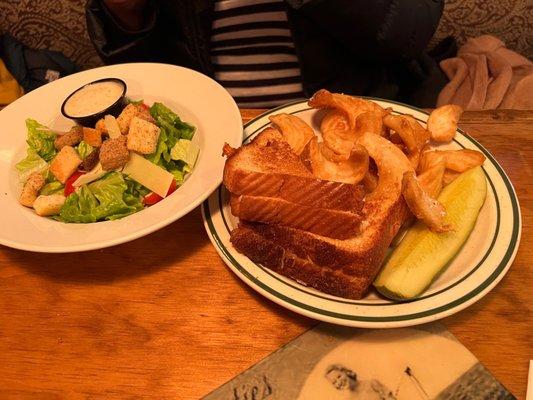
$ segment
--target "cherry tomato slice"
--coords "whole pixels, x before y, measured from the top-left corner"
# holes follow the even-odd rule
[[[161,200],[162,200],[162,197],[155,193],[152,192],[150,193],[144,197],[143,202],[144,205],[153,205],[157,203]]]
[[[153,205],[157,203],[163,199],[162,197],[155,193],[152,192],[150,193],[144,197],[143,202],[144,205]],[[170,185],[167,193],[167,197],[175,191],[177,187],[177,181],[173,180]]]
[[[67,180],[65,183],[64,192],[64,196],[66,197],[68,196],[75,191],[76,188],[72,184],[81,176],[86,174],[80,171],[75,171]]]
[[[174,192],[177,188],[177,184],[176,180],[173,180],[170,185],[168,190],[167,195],[168,196]]]

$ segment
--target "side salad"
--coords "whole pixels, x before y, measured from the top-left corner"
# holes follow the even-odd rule
[[[107,115],[96,123],[95,127],[74,126],[67,132],[57,132],[32,119],[27,119],[27,156],[15,165],[20,178],[24,184],[20,199],[22,205],[33,208],[38,215],[69,223],[88,223],[122,218],[155,204],[175,191],[193,169],[199,154],[199,147],[192,142],[195,131],[195,127],[181,120],[178,115],[161,103],[154,103],[150,108],[141,101],[135,102],[131,101],[117,118]]]

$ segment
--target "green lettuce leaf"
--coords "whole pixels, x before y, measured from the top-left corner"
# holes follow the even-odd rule
[[[53,159],[57,152],[54,146],[54,141],[56,137],[55,133],[49,131],[47,127],[32,119],[27,119],[26,122],[27,132],[28,130],[27,142],[28,146],[32,149],[43,159],[47,162],[51,161]]]
[[[100,179],[87,185],[83,185],[79,190],[67,197],[59,216],[59,220],[65,222],[86,223],[104,220],[111,220],[118,219],[136,212],[144,208],[141,197],[128,192],[128,186],[120,172],[110,172]]]
[[[59,182],[58,180],[45,184],[38,194],[43,195],[49,195],[64,191],[64,185]]]
[[[125,175],[123,175],[125,181],[127,185],[127,189],[126,189],[125,193],[133,196],[138,198],[142,198],[151,192],[150,190],[145,187],[141,184]]]
[[[138,100],[134,100],[130,98],[128,98],[126,99],[128,103],[135,105],[139,105],[143,104],[144,100],[142,99]]]
[[[170,173],[172,173],[177,184],[177,186],[179,186],[183,183],[185,176],[186,172],[182,170],[176,169],[172,170],[169,170]]]
[[[15,167],[19,174],[19,178],[21,182],[25,182],[32,173],[37,172],[44,172],[48,167],[48,163],[44,159],[40,157],[36,150],[31,147],[28,147],[27,152],[27,156],[22,160],[15,165]]]
[[[161,167],[173,174],[178,184],[182,184],[185,173],[184,174],[184,167],[186,164],[178,160],[172,160],[171,151],[176,145],[180,139],[185,139],[190,140],[194,135],[195,131],[195,127],[182,121],[174,112],[164,105],[156,102],[150,107],[150,112],[156,123],[161,130],[156,150],[153,154],[147,155],[146,158]]]
[[[189,140],[183,139],[179,139],[178,141],[171,150],[170,154],[172,159],[178,161],[183,161],[191,169],[193,168],[196,162],[199,152],[199,147],[193,143]]]
[[[78,145],[76,148],[77,151],[81,159],[84,160],[94,149],[94,148],[82,140]]]
[[[163,121],[167,122],[171,126],[175,128],[179,132],[179,136],[185,139],[191,139],[194,135],[195,131],[195,127],[187,123],[182,121],[177,114],[161,103],[155,102],[150,109],[150,113],[155,120],[159,123]]]

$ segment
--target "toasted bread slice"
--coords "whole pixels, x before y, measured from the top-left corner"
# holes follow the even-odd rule
[[[317,264],[304,257],[300,257],[288,250],[277,240],[269,240],[261,234],[259,226],[253,227],[243,224],[232,232],[231,237],[232,242],[236,249],[256,263],[260,264],[280,274],[295,280],[307,286],[312,287],[320,291],[341,297],[357,299],[361,298],[368,285],[366,277],[356,277],[346,274],[340,269],[336,270],[330,267],[324,267]]]
[[[410,213],[401,195],[402,168],[394,168],[398,163],[393,151],[381,154],[369,144],[369,148],[373,150],[373,157],[380,160],[378,167],[381,176],[375,190],[365,198],[359,235],[345,240],[334,239],[297,229],[267,224],[241,222],[240,226],[232,231],[231,240],[234,247],[253,261],[260,263],[284,275],[324,292],[338,296],[358,299],[365,295],[378,272],[391,242]]]
[[[233,194],[260,197],[277,198],[314,209],[327,208],[354,212],[360,214],[359,235],[347,238],[332,238],[323,234],[325,228],[309,230],[311,223],[304,221],[298,226],[291,220],[292,227],[282,225],[281,219],[290,220],[290,215],[268,214],[269,224],[245,221],[245,212],[249,212],[248,219],[261,220],[258,215],[275,209],[271,201],[261,207],[250,204],[248,210],[241,211],[242,205],[233,200],[236,213],[241,216],[241,224],[231,232],[231,242],[237,250],[252,260],[291,278],[329,294],[356,299],[364,296],[379,270],[391,242],[409,213],[401,194],[401,185],[404,171],[411,167],[405,156],[394,145],[377,135],[369,133],[362,135],[359,139],[377,165],[379,176],[376,188],[362,201],[363,191],[357,196],[359,185],[342,184],[313,178],[287,144],[277,137],[275,130],[270,129],[263,132],[251,143],[231,152],[224,173],[224,184]],[[293,210],[299,216],[303,211]]]
[[[301,160],[292,150],[279,131],[268,127],[251,142],[239,148],[228,151],[228,158],[225,165],[223,183],[232,194],[280,198],[297,204],[329,209],[357,212],[361,210],[364,193],[363,186],[322,180],[314,177]]]
[[[278,198],[244,195],[240,196],[232,195],[230,200],[231,210],[233,215],[243,220],[261,222],[280,225],[299,229],[327,237],[338,239],[346,239],[354,236],[359,233],[359,227],[361,220],[361,215],[356,213],[344,211],[320,208],[301,205]]]
[[[334,239],[293,228],[242,221],[238,227],[231,232],[231,241],[234,247],[253,261],[261,264],[281,274],[320,291],[337,296],[355,299],[362,298],[375,278],[385,257],[389,245],[408,215],[408,210],[403,200],[399,198],[385,210],[377,210],[375,217],[369,217],[367,226],[362,234],[346,240]],[[367,214],[372,213],[373,204],[363,212]]]

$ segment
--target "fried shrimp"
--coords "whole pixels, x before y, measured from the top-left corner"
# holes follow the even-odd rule
[[[319,143],[316,137],[309,142],[309,152],[308,156],[312,172],[317,178],[339,182],[355,184],[363,180],[368,170],[369,160],[368,153],[364,147],[359,145],[354,145],[348,159],[346,160],[339,159],[335,153],[322,143]]]
[[[425,223],[429,229],[435,232],[440,233],[449,231],[453,229],[453,226],[445,222],[446,211],[442,205],[437,200],[430,197],[423,189],[414,172],[415,171],[406,171],[403,176],[402,191],[403,196],[409,208],[414,215]]]
[[[454,138],[457,128],[458,121],[464,110],[458,105],[449,104],[438,108],[432,111],[428,119],[427,124],[428,129],[431,135],[431,139],[436,142],[442,142],[444,143],[449,142]]]
[[[284,138],[289,144],[292,149],[297,155],[301,154],[308,143],[315,135],[311,127],[301,119],[295,116],[284,113],[269,116],[270,121],[280,130]]]

